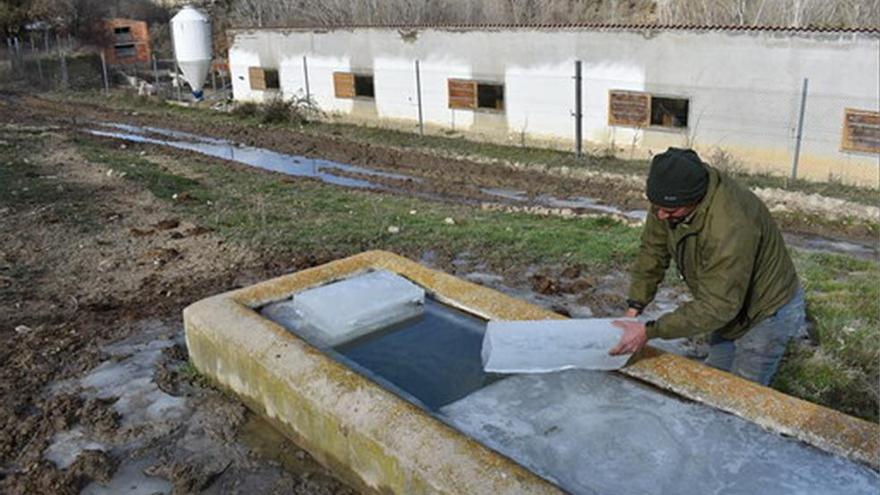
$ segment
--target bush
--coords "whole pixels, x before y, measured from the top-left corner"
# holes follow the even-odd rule
[[[323,114],[312,101],[304,97],[296,97],[286,100],[279,96],[261,104],[247,102],[236,105],[230,113],[241,118],[256,118],[263,124],[291,124],[304,125],[316,120]]]
[[[241,118],[248,118],[255,117],[260,109],[257,104],[253,102],[245,102],[237,105],[232,109],[231,113],[235,116]]]

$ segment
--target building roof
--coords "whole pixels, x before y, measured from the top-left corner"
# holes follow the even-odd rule
[[[291,30],[332,30],[355,29],[411,29],[486,30],[536,29],[563,30],[571,29],[592,30],[655,30],[684,31],[765,31],[778,32],[807,33],[859,33],[880,34],[880,27],[852,27],[848,28],[811,26],[799,27],[781,26],[709,25],[679,24],[647,24],[591,23],[553,23],[539,24],[495,23],[473,24],[359,24],[282,26],[264,27],[234,27],[232,31],[290,29]]]

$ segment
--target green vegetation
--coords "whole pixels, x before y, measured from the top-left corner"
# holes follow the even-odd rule
[[[0,132],[0,210],[6,209],[17,210],[37,207],[49,212],[48,219],[59,222],[63,221],[76,226],[86,233],[99,228],[94,201],[95,191],[93,186],[66,181],[62,184],[57,180],[56,171],[47,169],[32,159],[39,151],[38,143],[40,138],[39,130],[31,132]]]
[[[795,396],[877,422],[880,402],[880,292],[880,267],[877,263],[836,255],[795,253],[797,268],[806,289],[809,314],[815,322],[817,346],[793,346],[774,383],[774,387]]]
[[[637,252],[639,230],[608,219],[568,219],[483,211],[475,208],[340,188],[304,180],[287,180],[279,175],[193,158],[176,161],[190,179],[139,156],[131,149],[111,148],[92,138],[81,138],[76,143],[89,159],[112,167],[165,199],[186,193],[188,200],[175,202],[175,208],[195,222],[213,229],[220,237],[269,253],[343,256],[371,249],[385,249],[416,257],[428,250],[451,256],[468,251],[499,268],[561,262],[587,265],[596,275],[624,268]],[[880,264],[837,255],[795,252],[795,261],[806,288],[809,310],[817,325],[818,345],[793,345],[773,386],[787,393],[877,422],[880,373],[880,283]]]
[[[632,256],[637,248],[637,231],[617,222],[603,218],[593,219],[543,218],[525,214],[506,214],[409,198],[347,190],[306,180],[286,181],[274,174],[193,160],[185,165],[200,181],[178,176],[128,150],[109,148],[92,139],[82,138],[76,144],[89,160],[126,172],[125,178],[141,183],[158,197],[168,199],[185,194],[187,201],[178,201],[176,207],[199,218],[200,223],[217,231],[221,236],[261,250],[273,251],[330,253],[344,255],[378,248],[417,254],[429,249],[452,253],[473,250],[489,261],[516,263],[565,261],[595,266],[619,266]]]
[[[505,145],[472,141],[456,135],[431,135],[421,136],[414,132],[406,132],[366,126],[316,121],[315,109],[307,104],[305,115],[303,100],[287,105],[294,109],[292,117],[275,118],[284,113],[277,103],[272,103],[264,108],[255,104],[243,104],[241,109],[227,114],[200,109],[166,105],[161,100],[145,97],[133,97],[127,94],[117,94],[108,98],[97,93],[81,92],[61,94],[58,98],[87,102],[127,111],[138,110],[147,113],[171,116],[182,116],[197,121],[209,121],[214,125],[235,125],[248,124],[290,129],[314,135],[342,135],[349,139],[380,145],[416,150],[478,160],[496,160],[551,168],[568,167],[573,169],[585,167],[602,172],[643,175],[647,173],[647,160],[630,160],[588,153],[581,159],[576,158],[572,152],[522,146]],[[773,187],[843,199],[869,205],[877,205],[877,190],[853,186],[834,181],[820,183],[768,175],[743,173],[733,157],[719,149],[712,157],[704,157],[707,161],[720,160],[720,165],[736,176],[738,180],[750,187]]]

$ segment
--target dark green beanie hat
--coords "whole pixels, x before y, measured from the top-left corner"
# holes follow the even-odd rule
[[[694,204],[700,201],[707,191],[709,180],[708,171],[696,152],[690,149],[669,148],[666,152],[657,155],[653,157],[648,177],[646,190],[649,201],[655,205],[667,208],[674,208]]]

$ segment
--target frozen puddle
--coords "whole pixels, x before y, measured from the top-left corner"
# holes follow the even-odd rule
[[[121,465],[109,483],[105,485],[94,482],[87,485],[79,495],[147,495],[170,494],[174,486],[168,481],[160,478],[144,475],[144,470],[150,466],[150,461],[140,461]]]
[[[180,420],[187,410],[185,399],[172,396],[160,390],[154,380],[155,367],[165,348],[172,346],[173,342],[166,340],[160,340],[141,344],[118,344],[105,348],[111,355],[124,358],[118,361],[113,360],[104,362],[82,379],[80,384],[85,390],[84,395],[104,399],[117,398],[112,407],[122,416],[122,427],[132,428],[145,424],[160,430],[163,422]]]
[[[160,390],[155,380],[155,372],[165,349],[174,345],[174,341],[159,334],[164,328],[161,322],[149,320],[143,323],[142,332],[131,338],[102,348],[110,357],[80,379],[71,379],[53,386],[50,393],[69,393],[78,391],[83,398],[113,401],[112,407],[120,416],[119,430],[110,435],[100,434],[79,424],[70,430],[56,434],[43,456],[62,470],[71,466],[82,452],[89,450],[112,452],[114,457],[120,456],[127,457],[126,452],[146,446],[153,440],[172,431],[185,418],[191,414],[191,408],[186,399],[172,396]],[[140,495],[165,494],[172,492],[172,484],[163,479],[145,475],[142,471],[156,461],[147,459],[127,459],[121,464],[107,485],[92,481],[81,493],[87,495],[121,494]]]
[[[513,376],[492,384],[440,410],[440,418],[489,447],[513,459],[574,494],[744,494],[772,493],[874,495],[880,490],[879,475],[868,468],[768,432],[754,424],[698,404],[685,402],[611,373],[573,370],[550,374]]]
[[[52,442],[45,452],[44,457],[53,463],[58,469],[65,469],[71,466],[82,452],[86,450],[94,450],[107,451],[106,447],[102,444],[94,441],[87,437],[87,436],[80,427],[76,427],[71,430],[54,435]]]

